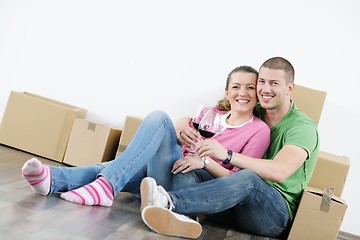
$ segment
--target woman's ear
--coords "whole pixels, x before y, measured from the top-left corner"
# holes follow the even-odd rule
[[[224,99],[228,101],[228,91],[226,89],[225,94],[225,95]]]

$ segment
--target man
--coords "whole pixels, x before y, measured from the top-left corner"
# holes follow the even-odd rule
[[[288,232],[292,223],[302,192],[310,180],[316,163],[319,146],[319,140],[316,124],[300,110],[296,108],[295,104],[291,99],[291,94],[294,88],[294,69],[290,62],[280,57],[275,57],[267,60],[260,66],[257,87],[257,93],[260,105],[257,110],[261,119],[265,121],[271,129],[271,144],[261,160],[236,153],[232,154],[224,148],[209,148],[208,140],[201,141],[195,149],[200,157],[210,155],[243,169],[228,176],[200,183],[185,189],[166,192],[151,178],[146,178],[142,181],[141,188],[142,199],[147,199],[146,206],[142,212],[142,219],[148,227],[161,234],[191,238],[198,238],[202,231],[201,224],[183,215],[192,215],[205,214],[211,219],[221,223],[233,226],[244,232],[269,237],[284,237]],[[181,134],[181,138],[187,138],[186,134]]]

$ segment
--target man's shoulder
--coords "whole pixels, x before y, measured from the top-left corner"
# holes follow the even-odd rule
[[[316,126],[316,123],[304,112],[301,109],[295,108],[293,110],[292,108],[291,114],[288,115],[289,120],[298,124],[299,123],[304,123]]]

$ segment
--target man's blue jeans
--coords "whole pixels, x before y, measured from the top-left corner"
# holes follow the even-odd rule
[[[182,189],[178,188],[174,191],[169,192],[175,207],[173,211],[181,214],[192,215],[204,214],[216,222],[236,227],[245,232],[253,234],[271,237],[278,237],[286,234],[291,224],[289,217],[288,208],[284,198],[281,193],[267,183],[251,170],[244,169],[228,176],[194,184],[194,176],[199,174],[193,171],[189,174],[175,175],[173,181],[188,183],[188,187]]]

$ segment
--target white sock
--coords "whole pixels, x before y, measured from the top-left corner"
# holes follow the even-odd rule
[[[51,173],[50,167],[43,164],[37,159],[33,158],[27,161],[26,161],[22,168],[22,175],[24,178],[30,185],[30,186],[35,193],[42,195],[48,195],[50,191],[50,187]]]

